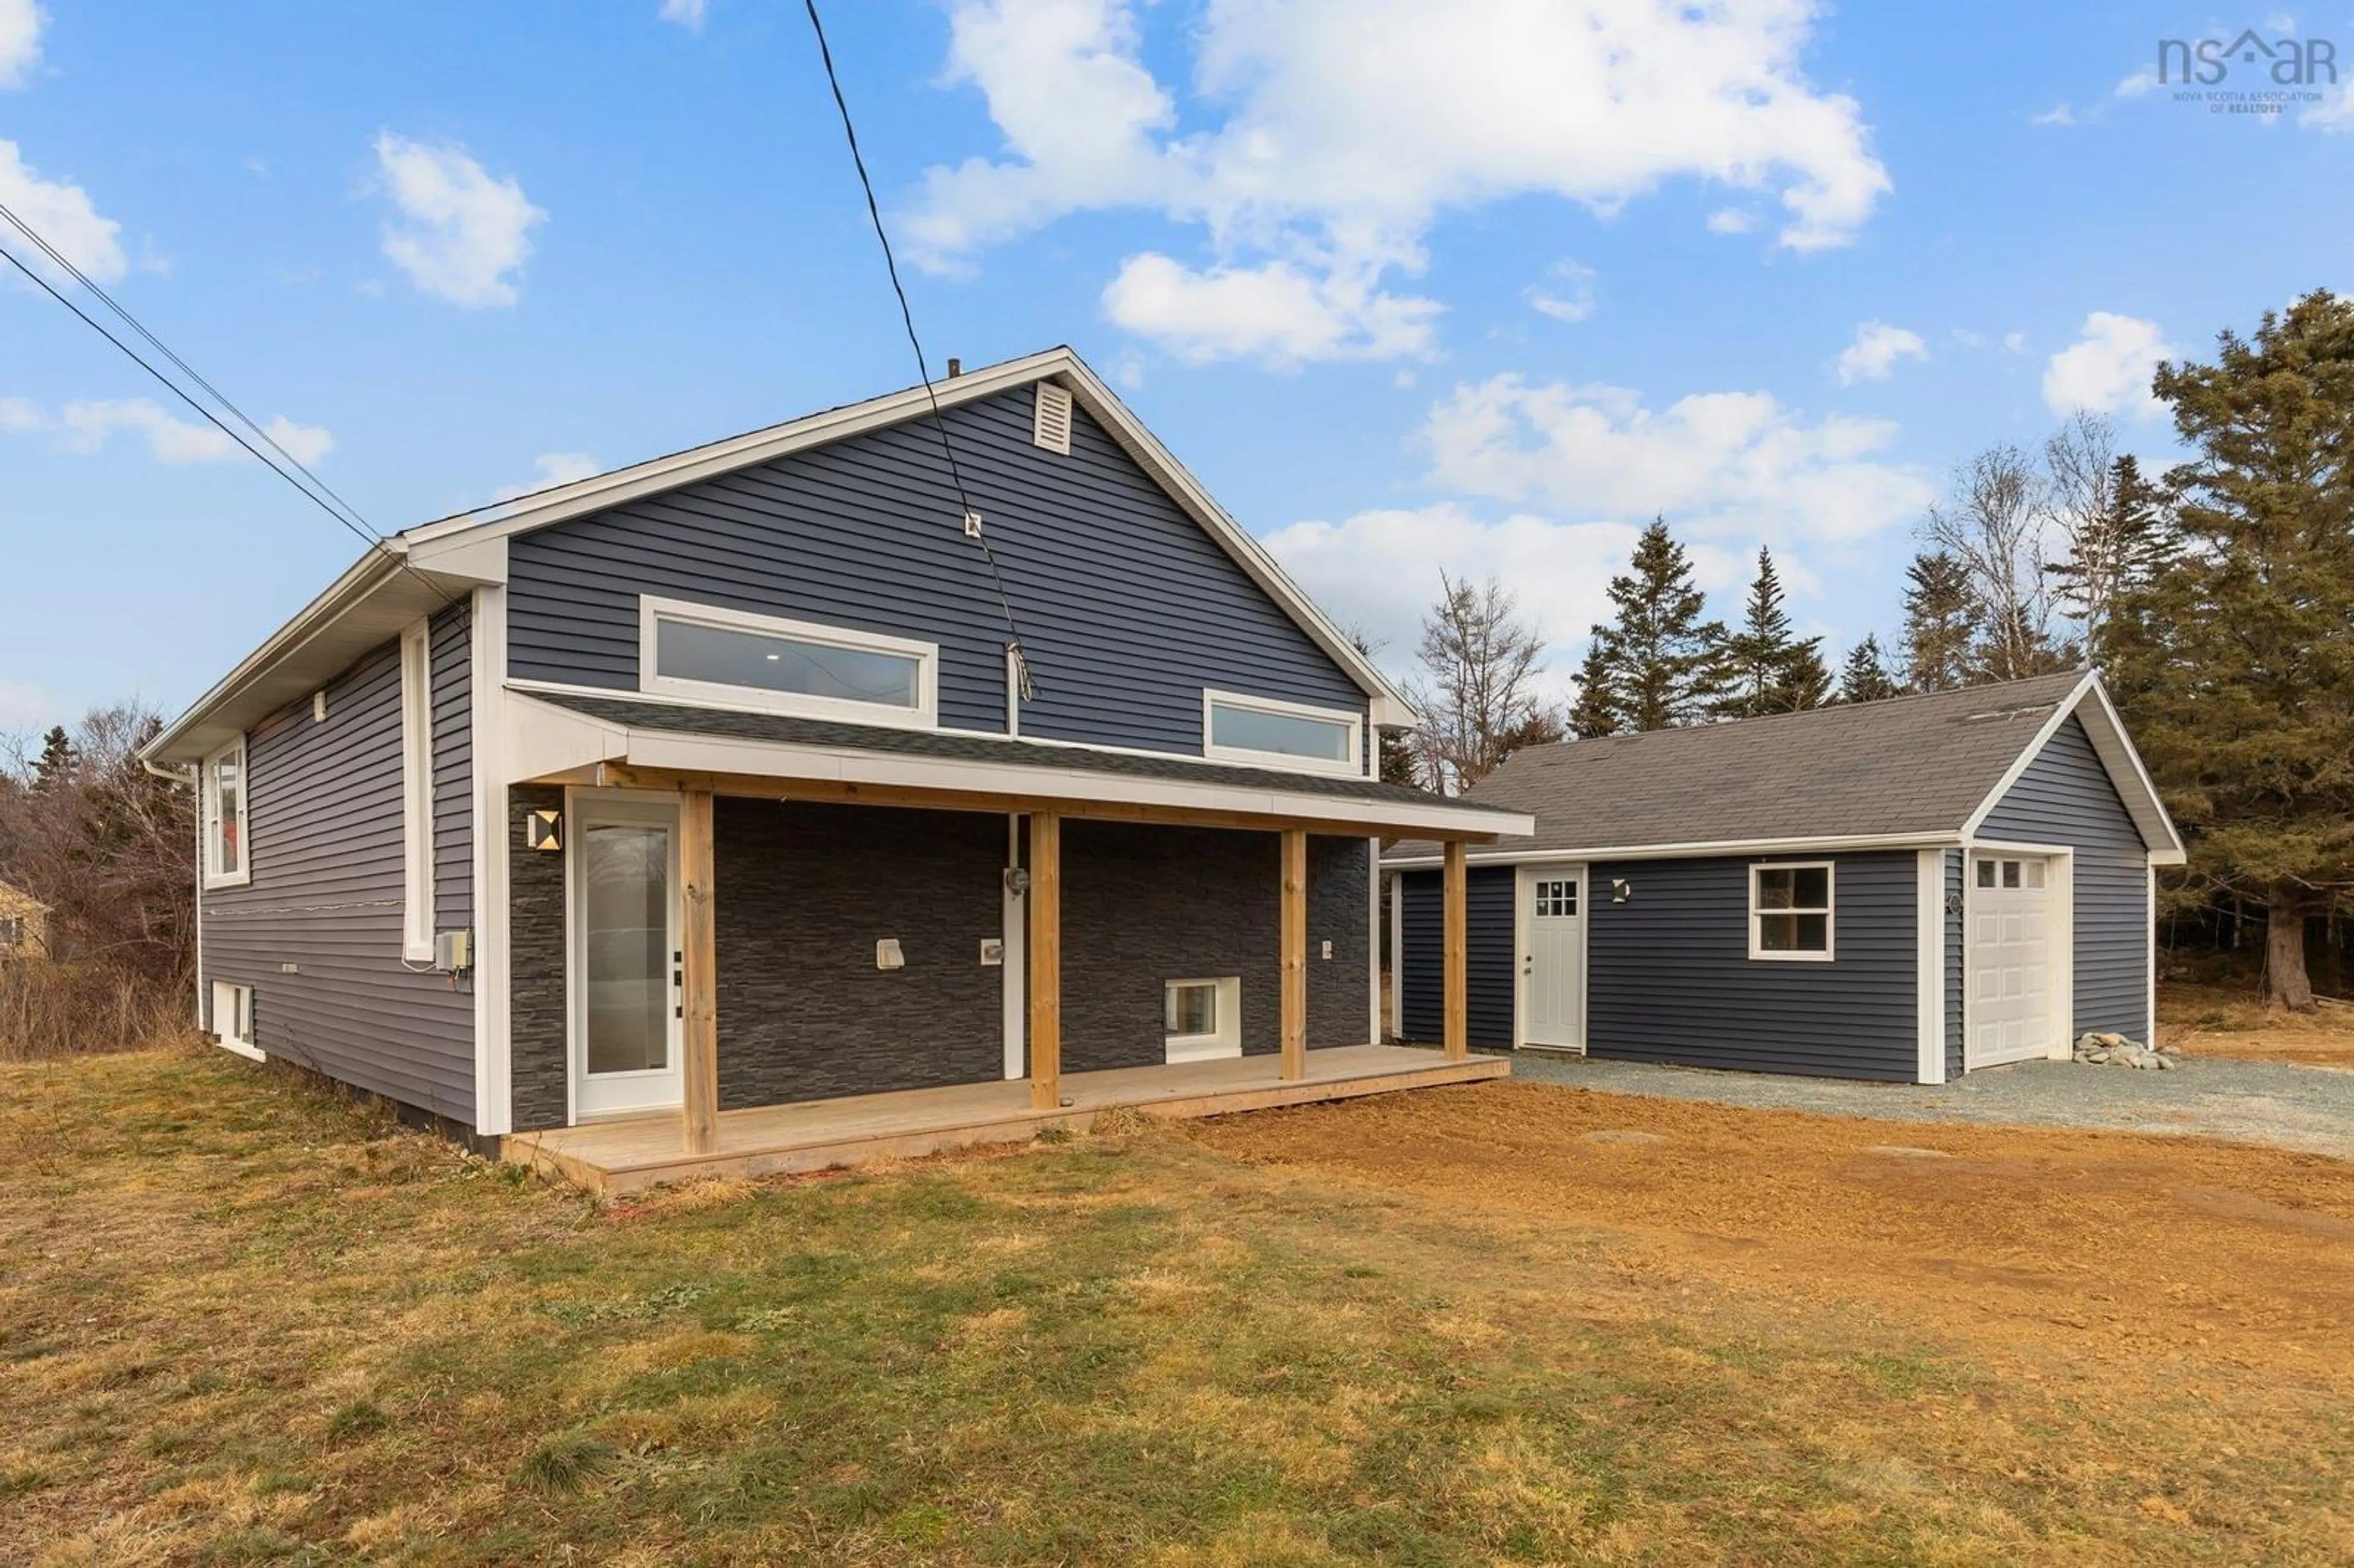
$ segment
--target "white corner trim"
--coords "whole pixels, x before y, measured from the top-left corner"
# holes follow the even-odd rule
[[[930,729],[938,727],[938,643],[650,595],[640,596],[639,691],[646,694],[663,694],[690,702],[714,698],[761,711],[881,726]],[[857,652],[881,653],[914,661],[918,670],[916,706],[786,692],[663,675],[658,664],[659,627],[663,620]]]
[[[512,1083],[510,915],[511,828],[507,821],[507,711],[501,685],[505,652],[505,588],[487,586],[475,590],[470,620],[472,757],[474,1044],[476,1099],[474,1127],[477,1135],[504,1135],[512,1130]]]
[[[1384,1044],[1381,975],[1382,888],[1379,836],[1367,838],[1368,867],[1368,956],[1369,1044]]]
[[[1916,922],[1917,942],[1916,990],[1918,998],[1916,1083],[1938,1086],[1946,1081],[1945,999],[1945,859],[1947,852],[1942,849],[1923,849],[1916,853]]]
[[[1203,758],[1213,761],[1337,776],[1367,777],[1363,716],[1354,710],[1335,709],[1247,694],[1205,687],[1202,694]],[[1342,726],[1346,734],[1345,759],[1338,760],[1216,744],[1214,740],[1214,710],[1219,706]]]
[[[1836,898],[1837,863],[1830,860],[1803,861],[1775,860],[1750,863],[1747,874],[1749,959],[1756,962],[1835,962],[1837,941]],[[1760,907],[1758,893],[1760,873],[1769,870],[1806,870],[1821,869],[1826,873],[1826,903],[1819,911],[1809,906],[1785,911],[1768,911]],[[1759,920],[1762,914],[1823,914],[1826,926],[1826,947],[1822,951],[1766,949],[1759,941]]]
[[[2155,1046],[2157,1042],[2158,879],[2156,864],[2147,868],[2146,985],[2146,1031],[2143,1043]]]
[[[431,963],[436,956],[435,754],[430,618],[417,621],[401,635],[398,651],[403,874],[403,959],[409,963]]]

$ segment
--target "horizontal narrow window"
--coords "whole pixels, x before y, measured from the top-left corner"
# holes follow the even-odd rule
[[[854,722],[930,726],[937,713],[937,645],[866,632],[649,599],[643,601],[641,688],[649,692],[735,702]]]
[[[1206,692],[1204,695],[1204,756],[1223,760],[1273,763],[1329,772],[1360,772],[1361,719],[1355,714],[1232,694]]]
[[[1753,959],[1828,959],[1832,956],[1833,872],[1830,863],[1752,866],[1750,895],[1751,956]]]

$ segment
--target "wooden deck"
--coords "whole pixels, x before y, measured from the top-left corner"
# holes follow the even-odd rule
[[[1432,1050],[1364,1044],[1308,1051],[1304,1079],[1283,1080],[1278,1055],[1257,1055],[1198,1063],[1063,1075],[1059,1109],[1033,1109],[1029,1081],[1015,1080],[872,1095],[723,1112],[717,1116],[717,1152],[686,1153],[682,1118],[673,1113],[510,1136],[503,1140],[503,1157],[592,1191],[613,1195],[695,1178],[801,1172],[987,1144],[1026,1141],[1049,1127],[1083,1130],[1102,1112],[1121,1107],[1168,1118],[1202,1117],[1506,1076],[1510,1064],[1493,1056],[1448,1061]]]

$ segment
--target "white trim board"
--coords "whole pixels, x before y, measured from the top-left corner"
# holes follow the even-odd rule
[[[1916,855],[1916,1082],[1926,1086],[1946,1083],[1945,996],[1946,956],[1945,849],[1922,849]],[[1967,948],[1967,925],[1962,934]]]
[[[1467,851],[1467,860],[1473,864],[1588,865],[1605,860],[1671,859],[1864,852],[1954,846],[1962,842],[1959,834],[1905,833],[1882,835],[1840,836],[1609,846],[1568,850],[1534,850],[1503,847]],[[1423,870],[1443,866],[1441,856],[1386,857],[1383,864],[1390,870]]]
[[[512,1131],[511,958],[509,881],[513,828],[509,821],[504,694],[499,686],[505,658],[505,589],[493,585],[475,589],[470,619],[472,746],[472,749],[474,1045],[476,1102],[473,1127],[478,1135],[503,1135]]]

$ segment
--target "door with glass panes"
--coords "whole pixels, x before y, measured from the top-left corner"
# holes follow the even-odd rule
[[[1522,915],[1522,991],[1524,1012],[1523,1045],[1583,1050],[1585,1044],[1584,1018],[1585,1003],[1584,867],[1523,867],[1519,880]]]

